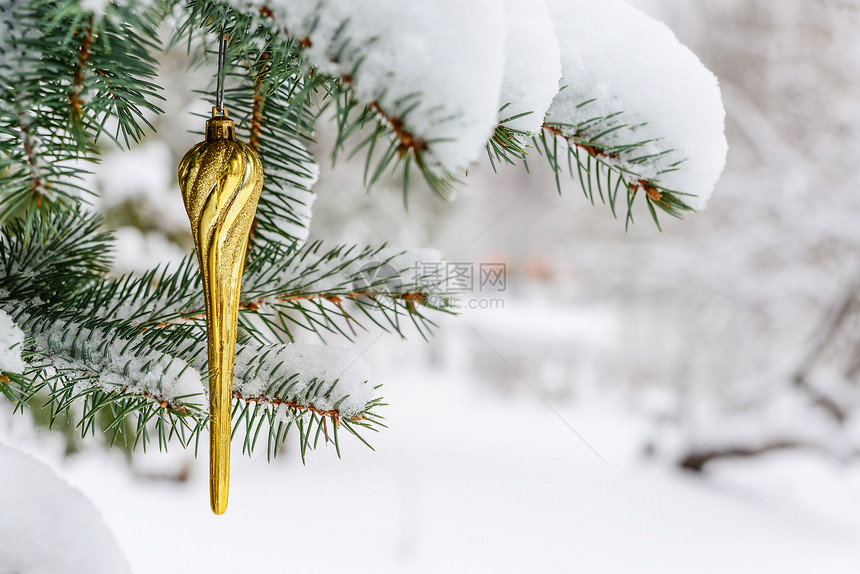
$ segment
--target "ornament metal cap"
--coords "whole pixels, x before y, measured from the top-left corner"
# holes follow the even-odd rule
[[[206,121],[206,141],[224,140],[235,141],[235,124],[233,120],[228,117],[227,107],[212,107],[212,118]]]

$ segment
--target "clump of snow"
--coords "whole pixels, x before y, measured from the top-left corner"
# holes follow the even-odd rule
[[[622,114],[607,122],[599,122],[600,133],[617,126],[627,126],[599,138],[597,143],[608,147],[649,141],[626,156],[621,166],[631,170],[645,179],[657,180],[662,187],[689,195],[681,197],[692,209],[704,208],[723,169],[728,148],[724,133],[725,114],[717,79],[690,50],[681,44],[669,28],[621,0],[594,2],[583,0],[547,0],[561,50],[563,86],[549,110],[547,120],[553,123],[581,126],[596,118]],[[628,163],[631,159],[659,154],[667,150],[673,151],[642,162]],[[585,130],[584,137],[601,135]],[[673,164],[683,161],[675,170]]]
[[[504,4],[491,0],[436,0],[432,2],[412,0],[231,0],[240,8],[267,6],[295,37],[309,40],[308,56],[324,72],[348,79],[358,98],[365,104],[377,103],[388,116],[402,121],[405,129],[427,143],[427,161],[451,172],[465,168],[480,155],[498,120],[499,92],[503,79],[505,25]]]
[[[4,311],[0,310],[0,372],[21,373],[26,369],[26,365],[21,356],[21,353],[25,337],[23,331],[15,324],[10,316]]]
[[[0,572],[9,573],[44,574],[60,572],[67,574],[130,574],[131,570],[115,539],[95,507],[82,493],[64,481],[45,465],[15,449],[0,444],[0,506],[2,513],[0,524]]]
[[[100,373],[98,379],[91,382],[107,391],[115,391],[123,389],[173,404],[194,405],[200,402],[204,394],[204,388],[200,373],[185,361],[169,354],[151,350],[137,350],[135,343],[108,334],[98,329],[90,329],[73,323],[57,322],[33,331],[37,346],[54,355],[54,366],[89,372],[95,369]],[[77,361],[86,356],[86,363]]]
[[[506,127],[534,134],[540,131],[547,111],[558,91],[561,77],[561,67],[559,46],[548,10],[543,0],[506,0],[506,14],[507,30],[505,50],[505,69],[500,98],[500,121],[525,113],[529,114],[508,122]]]
[[[238,346],[234,369],[234,389],[244,397],[257,397],[268,399],[294,400],[322,411],[335,409],[336,404],[341,416],[349,417],[361,414],[373,398],[374,388],[369,382],[370,370],[368,365],[355,350],[342,347],[330,347],[306,344],[290,344],[265,346]],[[276,395],[279,384],[296,374],[295,383],[288,382],[281,395]]]

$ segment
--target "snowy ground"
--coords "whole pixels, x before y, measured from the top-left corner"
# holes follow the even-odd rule
[[[194,462],[190,480],[180,483],[132,477],[120,456],[106,457],[98,452],[80,455],[63,462],[25,432],[3,439],[43,458],[98,506],[137,574],[159,573],[265,571],[440,572],[727,573],[854,573],[860,566],[860,465],[842,467],[811,454],[794,453],[716,465],[704,480],[649,463],[641,457],[642,421],[599,392],[550,406],[525,387],[507,396],[439,373],[407,371],[379,373],[386,386],[388,430],[373,438],[375,453],[350,440],[339,462],[331,448],[312,454],[304,468],[294,451],[270,466],[261,458],[234,457],[229,511],[221,518],[209,512],[205,457]],[[167,456],[150,453],[140,458],[146,471],[179,468],[188,455],[178,451]]]

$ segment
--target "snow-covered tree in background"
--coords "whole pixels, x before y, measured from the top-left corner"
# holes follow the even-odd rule
[[[156,78],[165,30],[199,62],[211,62],[214,35],[225,26],[230,39],[226,101],[241,137],[260,154],[266,174],[245,275],[234,387],[234,422],[246,453],[262,445],[273,456],[292,429],[298,432],[302,455],[322,439],[340,448],[337,432],[379,428],[381,399],[360,356],[352,349],[294,343],[297,332],[310,331],[324,340],[351,339],[361,330],[380,330],[404,336],[413,327],[425,337],[433,325],[429,313],[447,311],[433,295],[445,289],[436,276],[421,276],[418,263],[439,261],[436,252],[307,242],[318,169],[309,150],[317,121],[332,120],[338,129],[331,156],[362,154],[366,187],[393,173],[402,181],[404,199],[418,176],[440,197],[448,198],[479,156],[528,168],[527,162],[544,161],[556,174],[577,179],[588,199],[605,203],[629,225],[640,208],[658,223],[660,214],[677,215],[704,208],[725,162],[724,115],[717,80],[665,26],[617,0],[401,1],[300,0],[162,1],[2,0],[0,12],[0,365],[3,393],[18,408],[47,406],[51,421],[70,418],[83,434],[99,430],[129,446],[145,446],[155,436],[160,448],[172,440],[192,447],[207,424],[203,379],[206,370],[204,308],[196,264],[190,256],[178,267],[119,277],[109,274],[112,235],[88,208],[87,163],[98,161],[100,141],[111,140],[130,148],[144,139],[161,104]],[[400,287],[392,290],[383,265],[401,273]]]
[[[860,95],[856,28],[860,20],[857,2],[788,0],[780,3],[717,0],[689,3],[682,0],[662,0],[662,13],[675,14],[672,23],[719,74],[726,105],[732,154],[719,188],[720,201],[697,226],[674,230],[681,241],[673,245],[646,245],[631,259],[644,273],[615,295],[638,326],[627,368],[639,385],[670,388],[652,411],[661,427],[654,442],[660,456],[691,470],[703,470],[710,462],[728,457],[756,456],[778,450],[795,449],[826,453],[841,461],[854,458],[858,451],[858,257],[860,235],[856,164],[860,119],[855,103]]]

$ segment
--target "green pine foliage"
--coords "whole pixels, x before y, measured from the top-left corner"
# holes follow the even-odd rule
[[[162,113],[156,66],[164,48],[184,45],[196,61],[214,60],[217,33],[224,28],[229,36],[227,104],[242,137],[260,153],[266,176],[244,279],[239,348],[257,352],[272,381],[264,393],[243,394],[243,382],[257,375],[237,368],[233,434],[246,453],[264,447],[272,457],[289,436],[297,435],[302,455],[323,441],[340,448],[339,436],[346,432],[366,443],[365,433],[381,428],[381,398],[370,399],[361,410],[344,416],[337,407],[321,410],[313,403],[337,391],[338,380],[317,380],[291,370],[289,365],[267,363],[271,346],[291,342],[299,330],[315,333],[325,342],[352,338],[362,330],[379,330],[401,336],[414,329],[427,338],[433,327],[432,312],[444,312],[429,295],[442,289],[435,279],[421,279],[394,292],[381,282],[356,289],[356,271],[369,262],[382,266],[392,260],[390,252],[374,247],[303,245],[284,227],[307,225],[301,215],[312,178],[313,160],[308,151],[315,124],[328,113],[339,131],[332,156],[365,154],[364,184],[369,188],[389,173],[401,176],[405,197],[416,172],[440,197],[447,197],[460,176],[438,171],[423,155],[428,143],[404,130],[404,117],[391,117],[376,104],[363,105],[352,91],[349,76],[331,77],[313,67],[304,56],[305,44],[264,13],[243,13],[217,0],[114,1],[99,16],[82,9],[79,0],[11,0],[0,7],[0,306],[26,334],[22,356],[28,367],[23,373],[2,373],[0,389],[16,410],[46,412],[49,427],[70,425],[84,435],[104,432],[110,442],[132,448],[173,443],[194,448],[208,423],[203,396],[171,393],[171,380],[181,380],[192,368],[206,375],[205,313],[196,261],[189,256],[177,270],[154,269],[142,276],[112,277],[109,268],[112,237],[86,208],[89,192],[80,184],[90,162],[98,162],[98,143],[105,138],[130,148],[153,130],[147,118]],[[635,177],[635,172],[619,166],[636,164],[636,144],[610,149],[600,146],[601,128],[614,118],[597,118],[588,126],[547,126],[535,137],[508,128],[503,120],[487,146],[492,163],[525,164],[531,151],[545,156],[554,172],[576,174],[589,198],[628,207],[643,194],[656,219],[657,208],[673,215],[686,209],[678,195]],[[167,21],[175,22],[173,36],[165,43],[162,33]],[[351,39],[342,37],[345,51]]]

